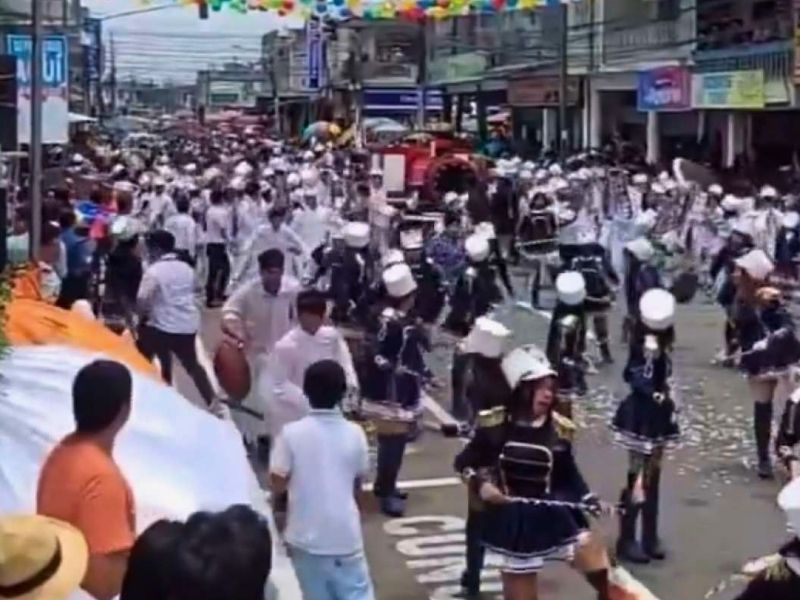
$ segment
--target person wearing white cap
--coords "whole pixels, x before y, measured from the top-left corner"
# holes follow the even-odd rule
[[[629,242],[625,245],[626,263],[626,268],[624,280],[624,285],[627,313],[623,326],[623,337],[627,341],[639,317],[639,302],[643,294],[653,288],[662,287],[661,277],[657,268],[651,263],[655,254],[655,249],[649,240],[643,236]]]
[[[177,212],[174,203],[172,196],[166,190],[166,180],[162,177],[156,177],[153,182],[154,192],[150,200],[150,204],[148,212],[148,225],[150,229],[157,229],[161,227],[167,218]]]
[[[370,225],[361,221],[348,221],[342,228],[341,232],[343,244],[335,244],[328,261],[330,268],[330,290],[333,301],[331,317],[334,323],[339,324],[358,322],[366,316],[363,311],[369,309],[364,304],[364,297],[367,296],[373,271],[373,262],[369,252],[370,232]]]
[[[584,357],[586,329],[586,317],[584,303],[586,296],[586,289],[584,277],[578,271],[566,271],[559,274],[555,282],[557,302],[552,314],[547,341],[547,356],[550,364],[555,366],[558,372],[558,399],[556,410],[567,418],[572,418],[574,400],[581,400],[587,392]]]
[[[459,338],[465,337],[473,327],[476,319],[489,313],[503,298],[502,292],[497,284],[495,272],[489,261],[490,250],[488,240],[482,234],[474,233],[465,240],[465,249],[470,263],[457,280],[449,301],[450,310],[443,324],[444,329]],[[452,413],[455,418],[464,421],[467,415],[467,409],[463,386],[466,364],[465,358],[458,344],[455,346],[451,373],[452,383]]]
[[[433,262],[426,254],[424,246],[424,232],[419,226],[413,223],[405,226],[401,223],[397,226],[399,237],[399,243],[404,261],[408,264],[411,269],[418,286],[417,294],[413,312],[426,326],[432,328],[438,321],[446,301],[446,286],[441,272]]]
[[[762,250],[756,249],[735,260],[734,280],[736,287],[736,296],[731,312],[741,351],[739,367],[747,376],[754,407],[754,431],[758,461],[758,473],[761,478],[772,478],[772,470],[770,454],[770,443],[774,402],[785,400],[789,387],[789,367],[800,359],[800,343],[795,335],[793,319],[784,306],[779,289],[767,285],[767,280],[774,269],[773,263]]]
[[[419,416],[422,385],[431,375],[424,361],[423,346],[427,343],[424,334],[416,324],[410,312],[414,306],[417,284],[408,265],[400,263],[389,267],[381,276],[386,294],[384,300],[385,307],[378,319],[375,351],[367,355],[362,383],[363,413],[377,424],[377,470],[373,493],[379,498],[381,511],[388,516],[403,516],[406,496],[397,489],[397,482],[406,444]]]
[[[516,234],[516,247],[519,254],[531,267],[531,281],[530,285],[532,306],[536,308],[539,304],[540,283],[544,266],[544,258],[556,248],[558,228],[557,208],[542,187],[531,189],[531,197],[529,203],[525,197],[521,199],[520,211]]]
[[[617,557],[637,564],[666,558],[658,533],[658,523],[661,467],[664,451],[679,439],[677,409],[671,393],[672,362],[671,355],[674,338],[675,299],[670,292],[660,288],[654,288],[644,293],[639,302],[639,317],[631,334],[630,353],[624,372],[624,378],[631,388],[630,394],[619,404],[611,423],[617,442],[630,452],[626,486],[620,495],[624,513],[620,518],[620,533],[617,544]],[[641,546],[636,536],[637,520],[642,514],[642,531]],[[643,490],[644,502],[640,501]]]
[[[791,539],[782,545],[777,554],[759,562],[762,566],[754,575],[743,592],[737,596],[734,600],[796,600],[800,591],[800,479],[795,479],[785,486],[778,495],[778,504],[784,513],[788,523]]]
[[[506,351],[511,332],[503,324],[488,317],[479,317],[469,334],[464,341],[464,353],[468,361],[467,371],[470,375],[467,379],[465,394],[468,401],[469,414],[468,423],[473,437],[486,438],[498,432],[498,423],[493,418],[504,405],[511,391],[508,386],[501,367],[502,358]],[[480,589],[480,574],[484,564],[484,551],[481,531],[484,524],[484,513],[482,504],[474,490],[468,490],[468,513],[466,525],[466,568],[461,577],[461,586],[469,597],[478,597]],[[460,472],[464,466],[455,468]]]
[[[585,547],[584,540],[591,540],[586,512],[597,515],[603,512],[603,505],[588,487],[575,461],[569,437],[575,425],[555,412],[556,374],[539,349],[530,346],[516,348],[503,357],[501,367],[506,385],[500,388],[493,408],[478,416],[481,426],[453,464],[471,491],[485,503],[480,534],[485,546],[500,569],[506,598],[520,600],[538,597],[537,575],[548,562],[562,561],[579,565],[601,600],[610,599],[607,556],[592,563],[582,560]]]

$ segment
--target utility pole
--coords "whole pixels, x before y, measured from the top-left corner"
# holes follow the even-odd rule
[[[116,116],[117,110],[117,84],[116,61],[115,44],[113,31],[110,35],[110,60],[111,64],[110,73],[110,89],[111,95],[110,104],[112,117]]]
[[[42,93],[43,50],[42,0],[32,0],[31,64],[31,115],[29,149],[31,216],[30,241],[29,253],[31,260],[38,260],[41,245],[42,217]]]
[[[561,2],[558,7],[560,20],[559,67],[560,65],[559,80],[559,140],[558,144],[559,154],[563,160],[569,151],[569,127],[567,123],[568,93],[568,6],[567,2]]]
[[[419,22],[418,45],[418,74],[417,78],[418,90],[418,104],[417,125],[420,130],[424,129],[426,118],[426,95],[427,73],[427,30],[427,21],[423,19]]]

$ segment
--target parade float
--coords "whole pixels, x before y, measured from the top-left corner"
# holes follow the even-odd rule
[[[51,448],[74,429],[70,390],[77,371],[97,358],[114,359],[128,366],[134,379],[131,418],[120,434],[113,454],[130,484],[136,501],[136,528],[139,533],[158,519],[184,519],[198,510],[218,511],[235,504],[247,504],[268,516],[267,500],[249,463],[240,436],[232,422],[219,419],[188,401],[175,389],[162,382],[154,366],[142,357],[129,339],[115,334],[82,312],[61,309],[42,301],[36,269],[30,268],[15,275],[12,282],[5,276],[0,291],[0,309],[4,325],[0,334],[0,456],[0,513],[30,513],[36,511],[36,488],[41,467]],[[272,582],[280,598],[292,598],[297,586],[287,558],[276,545]]]

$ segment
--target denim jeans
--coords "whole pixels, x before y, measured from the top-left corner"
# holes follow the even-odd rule
[[[303,596],[303,600],[374,600],[374,592],[365,557],[361,552],[349,555],[315,555],[294,547],[290,547],[289,553]]]

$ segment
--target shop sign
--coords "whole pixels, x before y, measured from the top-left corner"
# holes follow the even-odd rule
[[[507,94],[509,105],[516,107],[554,107],[560,105],[560,82],[558,77],[538,77],[518,79],[509,81]],[[578,104],[580,93],[579,78],[570,77],[567,82],[567,104],[572,105]]]
[[[759,109],[765,107],[765,95],[764,74],[762,70],[747,70],[698,74],[694,74],[692,85],[694,93],[693,107],[703,109]]]
[[[469,53],[463,53],[434,60],[429,67],[430,81],[436,83],[454,82],[481,77],[487,67],[488,63],[486,55],[478,52],[471,52]]]
[[[637,74],[637,107],[639,111],[683,111],[691,109],[691,79],[689,71],[683,67],[664,67],[646,71],[642,71]]]

